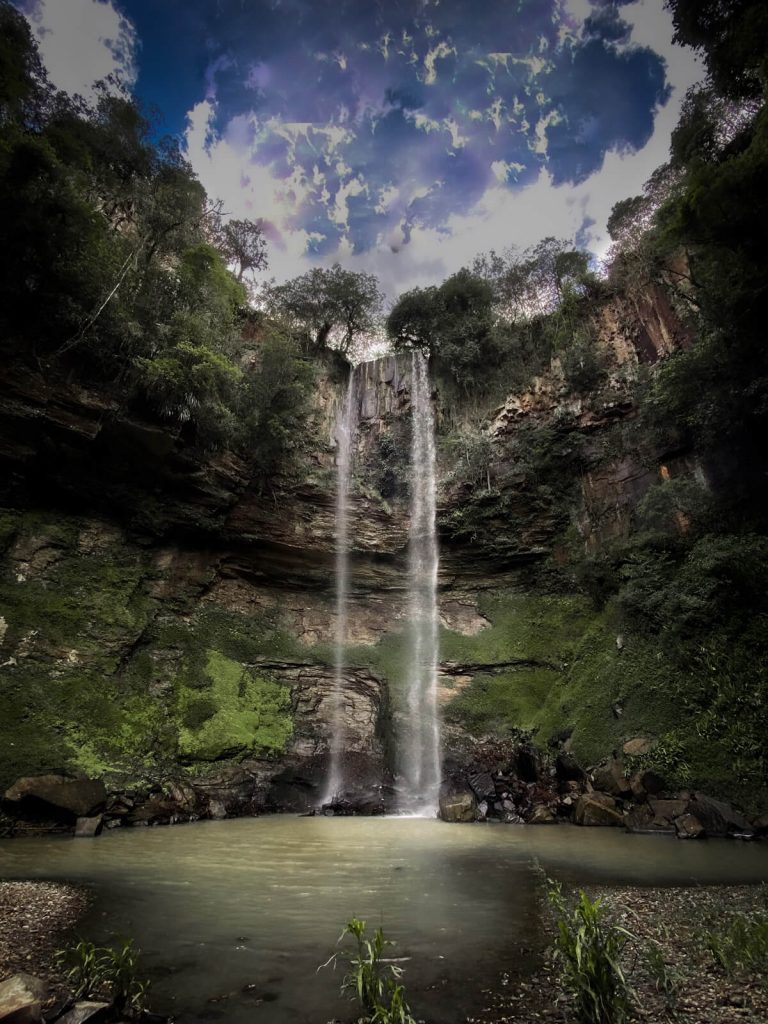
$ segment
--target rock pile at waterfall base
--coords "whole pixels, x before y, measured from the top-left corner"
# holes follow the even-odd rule
[[[676,834],[680,839],[732,836],[745,839],[768,837],[768,818],[763,816],[750,820],[729,804],[698,791],[668,790],[662,777],[652,769],[632,769],[632,758],[647,752],[652,741],[640,737],[625,743],[625,753],[616,754],[587,772],[567,750],[548,756],[527,742],[488,740],[479,741],[468,758],[448,775],[441,789],[440,814],[448,822],[474,822],[494,819],[511,824],[552,824],[568,822],[583,827],[623,827],[632,832]]]

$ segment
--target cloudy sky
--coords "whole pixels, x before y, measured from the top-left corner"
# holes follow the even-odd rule
[[[671,22],[661,0],[309,0],[17,0],[33,25],[50,76],[58,87],[88,96],[94,81],[116,71],[146,105],[159,111],[162,130],[182,137],[190,160],[209,193],[233,216],[263,218],[270,241],[270,274],[280,280],[332,261],[378,274],[389,294],[442,279],[484,250],[528,245],[547,235],[573,239],[599,256],[606,248],[605,223],[614,201],[634,193],[665,156],[684,90],[702,76],[694,57],[671,44]]]

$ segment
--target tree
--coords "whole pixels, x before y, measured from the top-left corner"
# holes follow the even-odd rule
[[[565,241],[549,237],[522,252],[512,247],[500,255],[494,252],[476,259],[473,265],[473,273],[487,282],[491,288],[495,310],[510,321],[522,321],[551,313],[562,300],[567,292],[582,293],[594,284],[595,280],[589,269],[589,254],[571,247]]]
[[[220,247],[229,262],[237,265],[237,280],[241,282],[245,272],[265,269],[268,265],[267,242],[264,236],[262,222],[243,219],[231,219],[221,228]]]
[[[712,83],[721,94],[734,98],[758,97],[764,89],[768,72],[768,52],[765,47],[768,36],[768,8],[763,0],[666,0],[666,5],[672,13],[675,32],[674,41],[692,48],[702,54]]]
[[[270,313],[286,321],[295,334],[306,344],[317,349],[333,348],[347,354],[356,342],[374,330],[383,301],[376,277],[366,273],[343,270],[337,262],[330,269],[316,268],[281,285],[273,285],[266,289],[265,298],[267,309]]]
[[[16,122],[26,123],[37,120],[41,113],[41,109],[51,92],[50,87],[27,21],[7,0],[0,0],[0,125]]]
[[[436,287],[417,288],[402,294],[389,313],[386,323],[386,330],[396,349],[417,348],[430,353],[437,350],[439,343],[442,312]]]
[[[419,348],[440,359],[457,382],[466,389],[481,385],[485,371],[498,363],[500,355],[499,339],[494,330],[493,291],[487,280],[463,268],[436,288],[416,289],[403,294],[390,312],[386,326],[387,332],[397,349]]]

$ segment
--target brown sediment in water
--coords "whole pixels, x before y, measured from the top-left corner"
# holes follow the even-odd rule
[[[88,907],[90,899],[86,891],[73,885],[43,881],[0,881],[0,980],[18,972],[34,975],[47,981],[55,991],[63,985],[61,970],[56,966],[56,952],[66,940],[66,932],[73,927]]]
[[[636,994],[636,1007],[629,1019],[656,1024],[678,1021],[687,1024],[764,1024],[768,1019],[768,977],[763,973],[744,971],[728,974],[717,966],[704,941],[704,934],[735,912],[748,914],[765,905],[765,886],[705,886],[678,888],[615,887],[588,885],[583,888],[591,900],[600,897],[611,922],[620,925],[636,937],[627,947],[624,964]],[[486,992],[486,1007],[468,1020],[469,1024],[533,1024],[538,1021],[568,1021],[567,1001],[562,998],[557,966],[547,954],[536,974],[521,980],[511,973],[502,975],[498,986]],[[643,951],[655,945],[665,965],[670,988],[666,989],[645,965]],[[543,915],[550,943],[555,940],[554,918],[547,908]]]

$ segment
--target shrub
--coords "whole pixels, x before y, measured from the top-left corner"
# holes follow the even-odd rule
[[[415,1024],[405,997],[404,985],[398,983],[403,971],[397,965],[383,962],[383,952],[395,943],[386,939],[381,928],[376,929],[371,940],[365,935],[366,922],[353,916],[346,925],[339,939],[339,943],[348,935],[354,939],[356,949],[345,955],[349,968],[342,981],[341,993],[352,993],[352,998],[356,998],[363,1012],[362,1020],[370,1024]],[[335,962],[339,953],[334,953],[324,966]]]
[[[66,977],[75,999],[109,997],[118,1011],[132,1017],[139,1017],[145,1009],[150,982],[138,977],[140,951],[135,948],[131,939],[125,939],[116,948],[96,946],[93,942],[81,939],[72,947],[58,951],[57,958],[61,966],[69,967]]]
[[[711,954],[717,966],[728,974],[747,971],[751,973],[768,974],[768,910],[759,909],[749,913],[734,913],[727,918],[725,922],[718,922],[715,926],[704,933],[704,944]],[[766,891],[764,886],[763,895],[765,900]]]
[[[563,987],[572,1001],[575,1020],[580,1024],[624,1024],[633,1001],[633,994],[620,960],[625,947],[635,937],[625,929],[606,920],[606,912],[599,898],[592,902],[582,890],[575,907],[569,908],[563,898],[561,885],[550,880],[549,899],[558,916],[555,955],[561,966]]]

